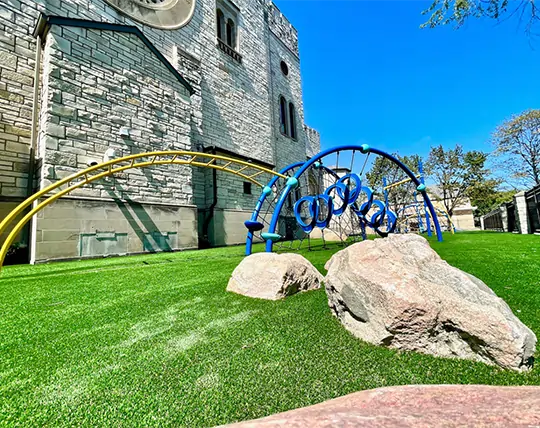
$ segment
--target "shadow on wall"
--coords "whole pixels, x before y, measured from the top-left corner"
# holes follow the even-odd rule
[[[192,137],[192,141],[204,141],[208,146],[212,145],[233,151],[237,151],[230,133],[227,122],[222,116],[220,107],[216,101],[214,94],[204,75],[201,80],[201,93],[204,94],[201,101],[201,105],[203,118],[202,125],[202,136],[196,128]],[[204,178],[201,180],[194,180],[193,185],[193,189],[194,195],[204,195],[204,198],[200,198],[198,205],[198,224],[199,248],[207,248],[212,246],[215,242],[214,235],[214,210],[218,204],[217,183],[217,171],[213,169],[204,169],[198,168],[198,172],[193,172]]]
[[[124,197],[124,201],[120,199],[113,189],[107,188],[107,192],[117,205],[127,221],[137,236],[143,244],[144,251],[153,252],[169,252],[173,251],[162,232],[152,219],[142,204],[132,200],[128,197]],[[123,190],[119,183],[113,186],[119,191]],[[136,215],[139,221],[132,215],[131,211]],[[152,236],[152,241],[148,238]],[[144,228],[140,227],[139,222]]]

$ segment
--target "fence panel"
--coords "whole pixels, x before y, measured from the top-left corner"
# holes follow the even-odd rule
[[[489,230],[504,231],[501,211],[498,209],[489,213],[484,216],[484,229]]]
[[[506,204],[507,213],[508,227],[508,232],[513,232],[517,231],[516,218],[516,208],[514,203],[511,202]]]
[[[526,192],[525,195],[527,207],[527,213],[529,224],[530,232],[535,233],[540,233],[540,185],[539,185]]]

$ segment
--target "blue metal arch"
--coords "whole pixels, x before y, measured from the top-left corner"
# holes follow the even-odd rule
[[[257,221],[261,209],[266,199],[269,194],[266,189],[271,189],[277,182],[281,177],[277,176],[273,176],[269,183],[265,187],[258,200],[255,208],[250,219],[253,222]],[[253,232],[250,230],[247,235],[246,242],[246,249],[245,251],[246,255],[250,255],[252,251],[253,239]],[[284,174],[297,167],[302,166],[305,162],[298,162],[289,165],[280,170],[279,173]]]
[[[362,145],[345,145],[332,148],[321,152],[304,163],[294,175],[295,180],[288,182],[281,194],[276,205],[269,227],[268,233],[275,233],[278,223],[280,213],[286,200],[292,189],[296,186],[298,178],[311,167],[314,163],[327,156],[336,152],[357,150],[364,154],[373,153],[388,159],[402,169],[415,184],[418,190],[422,195],[425,202],[431,214],[436,231],[438,240],[442,242],[442,234],[435,210],[427,194],[425,186],[415,175],[411,170],[398,159],[391,155],[379,149],[369,147],[367,144]],[[266,251],[271,252],[273,248],[273,241],[267,238],[266,245]],[[250,253],[246,250],[246,254],[250,254],[252,248],[250,247]],[[273,179],[269,184],[270,188],[270,183],[275,184]],[[293,168],[287,167],[287,171]]]

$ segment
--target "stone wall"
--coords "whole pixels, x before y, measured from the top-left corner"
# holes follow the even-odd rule
[[[144,152],[164,150],[190,150],[191,113],[189,92],[176,78],[151,52],[136,35],[90,29],[52,26],[44,53],[47,60],[43,74],[44,87],[49,88],[41,108],[44,114],[40,136],[39,151],[44,160],[41,187],[87,167],[92,161],[101,162],[107,149],[114,149],[118,157]],[[130,170],[75,191],[72,195],[183,205],[192,203],[192,170],[188,167],[169,165]],[[130,136],[121,136],[121,129]]]
[[[268,9],[268,24],[271,31],[297,58],[299,57],[298,40],[298,35],[297,31],[288,20],[281,12],[276,5],[269,1],[267,5]]]
[[[6,201],[15,201],[26,197],[29,162],[32,108],[33,102],[34,67],[36,43],[29,30],[32,29],[41,7],[40,3],[33,0],[3,0],[0,5],[0,199]]]
[[[193,18],[187,25],[178,30],[161,30],[142,25],[121,14],[101,0],[60,0],[47,2],[47,13],[57,15],[138,26],[159,50],[180,70],[187,72],[185,57],[191,58],[191,62],[198,62],[201,68],[187,73],[184,77],[190,81],[199,80],[201,95],[201,105],[198,114],[202,115],[202,128],[197,142],[205,146],[217,145],[234,152],[270,163],[273,159],[273,150],[270,140],[270,128],[266,41],[264,14],[265,5],[259,0],[244,0],[235,2],[240,10],[239,48],[243,63],[239,63],[218,48],[216,41],[215,2],[210,0],[197,1]]]
[[[4,219],[12,210],[16,208],[19,203],[19,201],[12,200],[14,201],[5,201],[0,204],[0,219]],[[6,238],[10,231],[10,229],[0,234],[0,246],[4,242]],[[15,242],[19,243],[24,242],[25,235],[26,231],[22,231],[18,236]],[[20,220],[22,217],[21,215],[16,218],[16,221]]]
[[[0,8],[0,198],[21,198],[26,197],[28,172],[35,42],[31,35],[40,10],[50,15],[137,26],[192,86],[196,92],[190,96],[174,76],[135,35],[111,31],[52,26],[43,53],[37,156],[41,159],[37,184],[41,187],[83,168],[90,162],[101,162],[106,149],[113,148],[118,156],[153,150],[181,149],[198,151],[211,146],[221,148],[253,160],[280,167],[307,158],[306,148],[320,145],[316,132],[304,128],[297,32],[273,4],[262,0],[234,0],[234,7],[238,8],[238,50],[241,60],[223,50],[217,45],[215,0],[197,0],[192,20],[184,27],[171,31],[152,28],[132,20],[101,0],[5,0]],[[111,208],[120,203],[166,206],[193,212],[195,235],[214,201],[213,171],[167,166],[126,172],[76,191],[54,215],[62,213],[67,223],[71,220],[69,210],[78,212],[81,220],[92,220],[96,200]],[[64,257],[87,256],[86,250],[118,252],[126,244],[128,252],[137,251],[135,240],[140,235],[129,229],[133,215],[125,214],[124,222],[103,233],[120,236],[116,244],[80,244],[82,236],[103,231],[88,230],[80,223],[80,238],[48,239],[56,234],[52,220],[62,225],[63,219],[39,217],[33,226],[39,244],[34,247],[34,260]],[[211,220],[217,245],[237,242],[243,220],[253,208],[261,190],[252,185],[252,195],[244,194],[243,179],[217,172],[217,209],[222,211]],[[283,94],[296,107],[297,141],[282,136],[279,131],[279,94]],[[178,249],[192,245],[192,234],[184,231],[189,244],[179,237]],[[281,74],[280,63],[283,59],[289,66],[289,76]],[[171,222],[162,233],[175,233]]]
[[[320,133],[316,130],[304,124],[304,130],[306,134],[307,138],[306,154],[308,158],[313,157],[321,151],[321,140]]]
[[[37,230],[35,234],[36,244],[33,248],[32,262],[39,262],[62,259],[92,257],[106,255],[119,255],[132,253],[155,252],[197,248],[196,207],[183,207],[175,205],[155,204],[146,204],[117,200],[112,202],[66,197],[47,207],[38,214]]]
[[[246,229],[243,222],[250,219],[251,212],[244,210],[222,209],[217,209],[214,214],[214,219],[210,226],[211,228],[211,238],[214,245],[219,246],[242,244],[246,242]]]
[[[274,138],[276,150],[276,157],[275,161],[278,170],[295,161],[301,161],[307,159],[306,148],[309,142],[303,126],[304,118],[299,58],[270,30],[269,39],[271,80],[272,84],[271,91],[273,100],[272,105],[272,110],[273,120],[275,124],[274,131]],[[293,139],[281,133],[279,127],[280,119],[280,105],[279,100],[282,95],[285,99],[288,105],[291,101],[295,107],[297,139]],[[281,70],[280,65],[282,61],[286,63],[288,70],[287,76]]]
[[[523,234],[533,233],[534,232],[529,230],[529,224],[525,192],[519,192],[514,196],[514,200],[516,209],[516,221],[519,232]]]

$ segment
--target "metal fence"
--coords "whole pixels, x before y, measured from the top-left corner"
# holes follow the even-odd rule
[[[518,230],[518,226],[516,220],[516,208],[515,203],[511,202],[510,202],[506,204],[505,205],[507,212],[508,233],[509,232],[517,232]]]
[[[489,213],[484,216],[484,229],[489,230],[504,231],[503,225],[502,216],[500,209],[497,209]]]
[[[525,193],[526,202],[527,208],[527,213],[529,225],[529,233],[540,233],[540,184]]]

